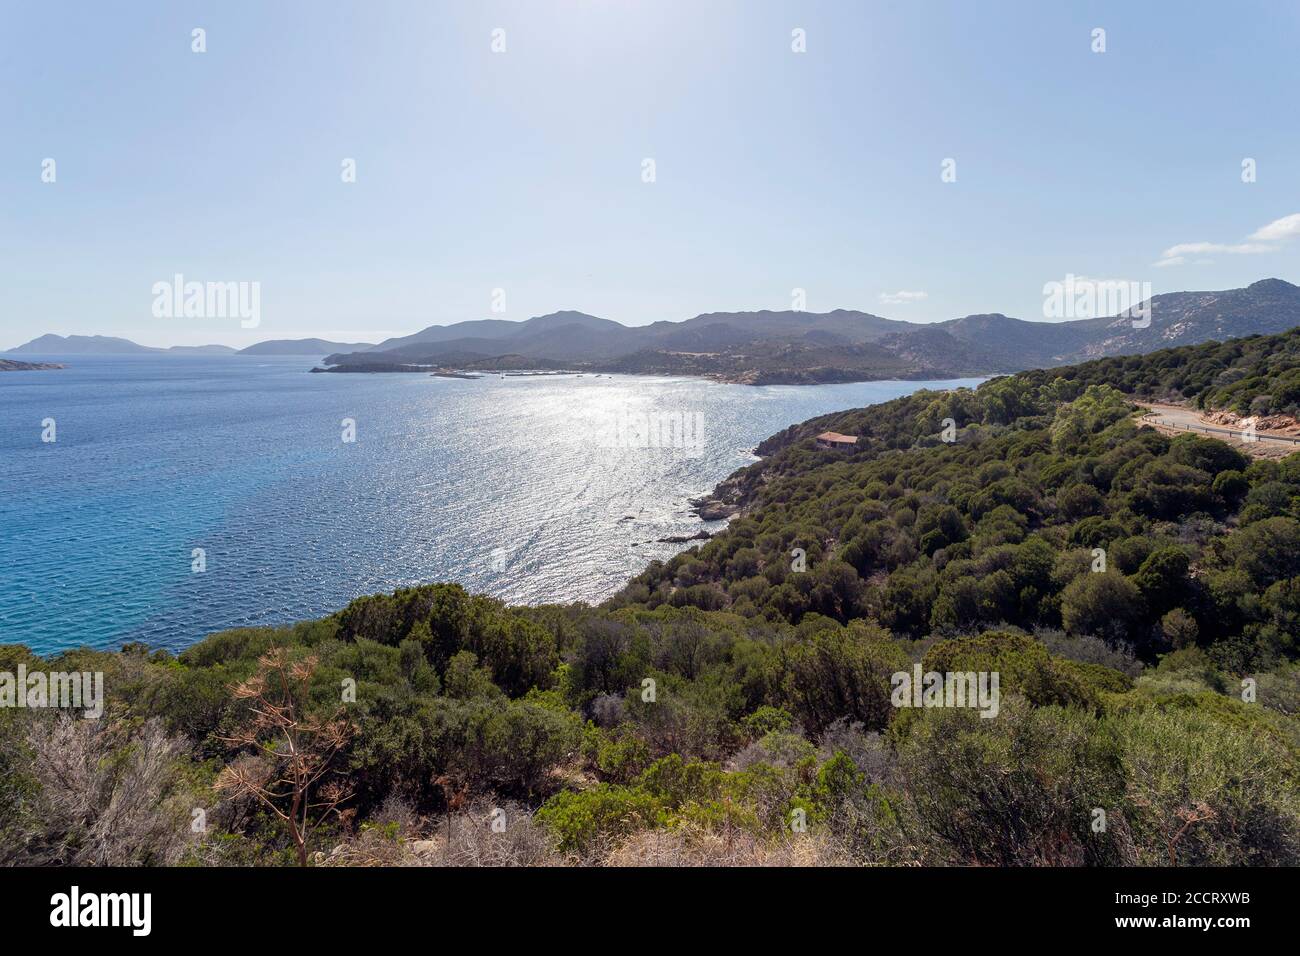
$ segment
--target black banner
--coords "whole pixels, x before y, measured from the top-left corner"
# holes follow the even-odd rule
[[[250,869],[188,868],[167,870],[15,869],[0,871],[0,910],[10,931],[101,939],[119,944],[251,938],[336,944],[423,925],[445,931],[475,926],[496,944],[514,938],[525,944],[552,933],[578,944],[651,931],[668,920],[677,928],[715,926],[720,937],[766,936],[784,920],[796,931],[812,919],[828,932],[845,918],[908,934],[912,938],[981,939],[990,930],[1008,933],[1050,931],[1062,940],[1106,937],[1183,940],[1194,935],[1225,944],[1259,930],[1278,932],[1295,918],[1282,910],[1290,904],[1294,871],[1254,869],[747,869],[743,870],[665,869]]]

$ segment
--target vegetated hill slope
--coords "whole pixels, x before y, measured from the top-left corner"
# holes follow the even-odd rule
[[[1243,338],[1166,350],[1147,355],[1109,358],[1081,364],[1067,371],[1073,381],[1091,384],[1109,383],[1127,393],[1146,398],[1187,402],[1208,410],[1225,409],[1244,415],[1300,415],[1300,328],[1279,334]],[[1025,373],[1024,379],[1040,384],[1066,372],[1049,369]]]
[[[1163,616],[1177,609],[1188,616],[1206,652],[1237,669],[1289,659],[1298,649],[1284,609],[1266,612],[1258,599],[1300,573],[1300,553],[1284,558],[1275,546],[1300,549],[1300,457],[1253,463],[1226,444],[1190,434],[1172,439],[1138,427],[1126,394],[1198,394],[1226,369],[1271,363],[1274,373],[1245,378],[1254,390],[1280,392],[1289,379],[1300,331],[1264,340],[1200,346],[1001,378],[972,391],[922,392],[884,405],[818,417],[770,438],[757,449],[765,458],[725,481],[712,501],[744,514],[714,540],[644,573],[619,600],[773,614],[796,622],[809,611],[846,621],[865,616],[913,638],[1005,623],[1100,633],[1150,659],[1182,645]],[[1111,575],[1076,579],[1072,555],[1097,546],[1111,550]],[[812,439],[824,429],[861,436],[853,451],[821,449]],[[789,551],[801,547],[816,571],[791,573]],[[1038,556],[1037,572],[1028,572],[1028,548]]]
[[[1097,357],[1150,352],[1161,348],[1263,334],[1284,332],[1300,324],[1300,287],[1279,279],[1264,279],[1240,289],[1206,292],[1173,292],[1152,297],[1151,323],[1147,328],[1123,318],[1099,319],[1078,326],[1089,331],[1090,341],[1066,356],[1072,362]]]

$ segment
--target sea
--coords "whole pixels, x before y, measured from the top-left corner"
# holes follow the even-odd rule
[[[924,388],[974,387],[981,379],[752,387],[687,378],[561,374],[443,378],[425,374],[312,374],[313,358],[233,356],[22,356],[23,360],[64,362],[63,370],[0,372],[0,643],[26,645],[40,654],[78,646],[113,648],[134,640],[175,651],[225,628],[282,624],[327,615],[357,596],[445,580],[514,603],[600,602],[655,559],[664,560],[691,544],[660,541],[723,527],[692,515],[689,501],[751,461],[758,442],[787,426],[828,412],[878,403]]]

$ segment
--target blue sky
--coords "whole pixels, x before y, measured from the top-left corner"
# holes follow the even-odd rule
[[[0,62],[0,349],[48,332],[122,335],[152,346],[307,336],[370,341],[431,325],[484,317],[518,319],[571,307],[634,325],[721,310],[790,308],[792,288],[806,289],[807,309],[852,308],[924,322],[991,310],[1041,320],[1044,283],[1072,274],[1150,282],[1154,291],[1233,288],[1270,275],[1300,282],[1300,216],[1300,169],[1299,5],[1293,3],[757,2],[646,0],[523,0],[516,2],[65,3],[4,1]],[[231,318],[155,318],[151,286],[180,272],[189,280],[260,282],[261,326],[248,330]],[[357,160],[356,183],[340,181],[344,158]],[[205,29],[207,53],[191,52],[193,28]],[[1257,182],[1242,183],[1241,163],[1256,160]],[[806,53],[791,51],[793,29],[806,30]],[[56,182],[41,182],[43,159],[56,160]],[[945,158],[956,160],[956,182],[940,180]],[[1106,53],[1091,51],[1096,27],[1106,30]],[[490,311],[496,288],[505,289],[505,313]],[[643,159],[655,160],[655,182],[642,182]],[[491,51],[496,28],[505,30],[505,53]]]

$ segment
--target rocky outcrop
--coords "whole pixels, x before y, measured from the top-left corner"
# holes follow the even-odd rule
[[[1201,417],[1206,423],[1225,426],[1236,429],[1243,429],[1252,421],[1257,432],[1300,437],[1300,422],[1291,416],[1279,414],[1244,418],[1236,413],[1228,411],[1205,412]]]
[[[718,484],[712,492],[690,501],[691,511],[704,521],[721,520],[741,514],[752,504],[763,481],[760,468],[761,462],[736,472]]]

